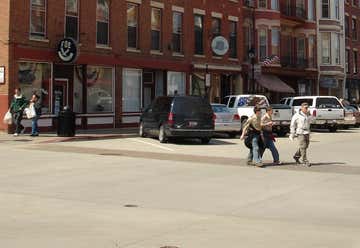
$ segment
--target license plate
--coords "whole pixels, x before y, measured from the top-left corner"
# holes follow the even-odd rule
[[[198,125],[198,122],[192,121],[191,120],[188,124],[189,127],[194,127]]]

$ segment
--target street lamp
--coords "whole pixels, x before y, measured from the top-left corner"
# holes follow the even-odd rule
[[[251,48],[248,52],[248,56],[250,59],[252,67],[251,69],[252,69],[251,83],[250,88],[250,93],[254,94],[255,92],[255,55],[256,57],[255,49],[256,48],[252,47]]]

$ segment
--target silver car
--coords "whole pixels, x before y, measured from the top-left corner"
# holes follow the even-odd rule
[[[241,132],[241,120],[240,116],[236,113],[232,112],[226,105],[222,104],[211,104],[215,117],[215,132],[219,132],[228,134],[230,136],[229,137],[233,138],[238,134]]]

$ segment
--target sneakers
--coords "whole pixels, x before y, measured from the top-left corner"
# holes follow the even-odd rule
[[[260,168],[264,167],[263,166],[263,163],[259,162],[260,163],[254,163],[254,166]]]
[[[300,159],[299,157],[293,156],[294,161],[295,159],[296,164],[301,164]]]
[[[311,163],[309,161],[305,161],[304,163],[303,161],[303,165],[307,167],[311,167]]]
[[[14,133],[13,136],[15,136],[15,137],[20,135],[18,133]]]
[[[276,161],[272,163],[275,165],[280,165],[284,164],[280,161]]]
[[[253,165],[253,161],[252,160],[248,160],[247,163],[248,166],[252,166]]]
[[[34,137],[36,137],[40,135],[38,134],[32,134],[29,136]]]

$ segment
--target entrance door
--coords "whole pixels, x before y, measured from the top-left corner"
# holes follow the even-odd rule
[[[54,79],[53,90],[53,113],[57,116],[58,116],[60,111],[62,110],[64,106],[68,106],[68,79]]]
[[[144,72],[143,75],[143,107],[146,108],[151,104],[154,99],[155,95],[155,87],[154,72]]]

